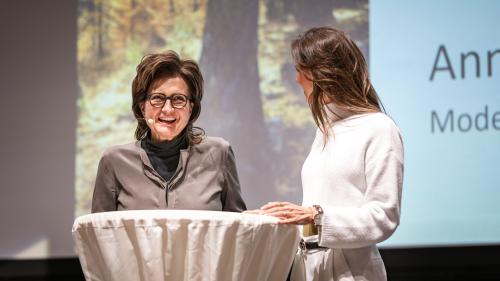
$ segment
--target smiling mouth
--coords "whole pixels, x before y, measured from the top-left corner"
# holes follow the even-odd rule
[[[167,118],[158,118],[159,122],[167,124],[172,124],[178,119],[169,117]]]

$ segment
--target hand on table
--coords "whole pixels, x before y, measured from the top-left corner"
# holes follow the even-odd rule
[[[246,210],[242,212],[245,214],[254,214],[261,215],[263,214],[262,210],[258,209],[254,209],[252,210]]]
[[[315,213],[316,212],[314,208],[301,206],[288,202],[270,202],[260,208],[260,214],[269,215],[274,216],[280,219],[279,224],[307,224],[313,222]]]

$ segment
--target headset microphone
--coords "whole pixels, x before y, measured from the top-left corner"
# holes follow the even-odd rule
[[[149,125],[153,125],[155,122],[156,121],[152,118],[139,118],[137,119],[141,119],[148,123]]]

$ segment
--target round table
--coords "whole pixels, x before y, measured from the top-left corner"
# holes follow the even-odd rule
[[[83,271],[87,281],[166,280],[202,280],[273,281],[286,279],[301,236],[297,226],[277,224],[278,219],[269,216],[239,213],[207,211],[167,210],[139,210],[137,211],[121,211],[90,214],[79,217],[75,220],[72,232]]]

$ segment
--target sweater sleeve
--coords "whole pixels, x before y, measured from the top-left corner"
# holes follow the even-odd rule
[[[319,240],[319,245],[331,248],[357,248],[375,244],[388,238],[395,230],[399,224],[402,187],[403,179],[403,145],[399,131],[395,125],[391,122],[390,126],[384,126],[376,131],[372,138],[368,140],[365,153],[365,173],[366,187],[362,204],[355,207],[347,207],[322,205],[324,212]]]
[[[234,154],[232,149],[229,144],[225,153],[225,159],[222,166],[224,176],[223,183],[223,189],[221,198],[223,207],[223,211],[240,212],[247,210],[245,203],[242,198],[241,193],[239,180],[236,167]]]
[[[115,211],[117,210],[117,193],[116,182],[114,172],[109,161],[109,156],[105,153],[100,160],[96,177],[95,184],[92,201],[91,212],[94,213],[98,212]]]

